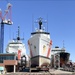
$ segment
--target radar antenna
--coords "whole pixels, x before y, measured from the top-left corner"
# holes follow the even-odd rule
[[[41,20],[44,19],[40,17],[39,19],[38,17],[38,21],[36,23],[40,24],[39,25],[39,29],[41,30],[43,25],[41,24],[46,23],[47,23],[46,19],[45,21]]]
[[[42,18],[40,16],[39,21],[39,29],[42,29]]]

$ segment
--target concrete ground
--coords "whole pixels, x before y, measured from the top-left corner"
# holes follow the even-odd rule
[[[50,70],[50,73],[53,75],[73,75],[74,72],[65,71],[59,70]]]
[[[75,72],[71,72],[58,70],[52,70],[52,69],[48,72],[20,72],[12,73],[2,74],[5,75],[75,75]]]

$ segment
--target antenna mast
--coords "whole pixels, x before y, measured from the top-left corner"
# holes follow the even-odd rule
[[[35,22],[39,24],[39,28],[41,31],[43,23],[46,23],[46,21],[41,20],[44,19],[40,17],[39,19],[38,17],[38,20],[39,21]]]
[[[48,14],[47,16],[47,33],[48,31]]]
[[[18,25],[17,37],[17,38],[12,39],[14,40],[18,40],[16,41],[23,40],[24,40],[24,36],[23,38],[20,38],[20,27]]]
[[[64,39],[63,42],[63,48],[65,48],[64,43]]]
[[[32,31],[33,33],[34,23],[34,15],[32,13]]]

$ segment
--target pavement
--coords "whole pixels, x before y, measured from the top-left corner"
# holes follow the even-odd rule
[[[52,70],[49,70],[49,72],[18,72],[14,73],[12,72],[13,73],[1,74],[4,75],[75,75],[75,72],[71,72],[59,70],[50,69]]]
[[[73,72],[66,71],[58,70],[49,70],[52,75],[73,75]]]

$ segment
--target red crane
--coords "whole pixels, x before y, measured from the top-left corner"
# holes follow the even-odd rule
[[[11,20],[11,8],[12,6],[9,2],[7,5],[7,8],[6,8],[4,16],[3,15],[1,9],[0,10],[0,53],[3,53],[3,49],[4,41],[4,27],[5,23],[7,25],[12,25],[13,23]]]

